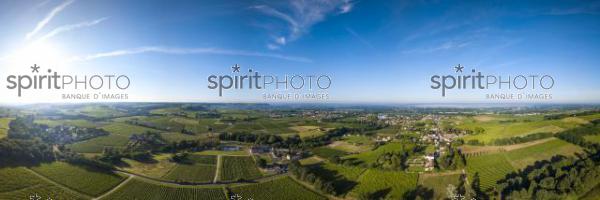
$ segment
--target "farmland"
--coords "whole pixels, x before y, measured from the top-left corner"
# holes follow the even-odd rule
[[[41,164],[40,166],[32,167],[32,170],[54,181],[77,191],[93,196],[97,196],[109,190],[125,179],[121,176],[116,174],[107,173],[106,171],[101,171],[97,169],[87,168],[73,165],[62,162],[55,162],[47,164]]]
[[[5,181],[0,186],[0,199],[22,199],[31,193],[62,199],[203,199],[226,199],[231,195],[256,199],[411,199],[418,195],[425,199],[442,199],[447,197],[449,185],[459,186],[460,173],[466,173],[470,182],[477,173],[481,181],[481,189],[494,198],[500,198],[501,194],[494,194],[491,189],[502,189],[507,174],[519,171],[541,160],[547,160],[558,154],[571,158],[589,155],[592,151],[568,137],[562,131],[574,127],[592,125],[595,114],[576,116],[572,114],[553,117],[537,113],[525,115],[505,114],[413,114],[404,115],[397,113],[379,119],[377,111],[321,111],[271,110],[205,109],[189,110],[179,104],[153,105],[148,108],[132,104],[100,106],[83,105],[48,111],[53,115],[47,116],[35,110],[27,110],[22,113],[39,114],[33,118],[18,117],[0,118],[0,130],[8,130],[8,123],[12,120],[18,121],[11,126],[26,133],[39,130],[25,128],[30,127],[45,129],[43,125],[57,126],[67,133],[75,127],[104,129],[110,134],[83,140],[57,144],[48,142],[44,132],[27,148],[16,148],[12,151],[21,157],[47,156],[36,163],[7,161],[10,165],[0,169],[0,178]],[[558,134],[547,134],[542,137],[503,144],[493,142],[499,139],[545,131]],[[21,144],[11,135],[0,140],[12,140],[0,149]],[[581,141],[597,142],[596,134],[583,134]],[[334,118],[302,117],[300,116],[326,112],[325,116]],[[263,147],[259,154],[250,150],[258,146]],[[486,143],[469,143],[469,139],[477,139]],[[17,154],[24,149],[35,153],[29,154]],[[469,132],[480,128],[485,129],[481,133]],[[576,198],[585,194],[568,194]],[[57,138],[69,135],[58,133]],[[9,157],[14,154],[0,152]],[[135,145],[144,145],[141,150]],[[467,191],[472,189],[468,182]]]
[[[503,154],[488,154],[486,155],[467,157],[467,170],[470,180],[472,180],[475,173],[478,173],[481,180],[481,185],[483,189],[487,189],[493,187],[498,180],[504,178],[505,174],[509,173],[515,170],[510,163]]]
[[[41,197],[59,199],[86,199],[76,194],[68,191],[57,185],[48,182],[33,174],[29,171],[22,167],[12,168],[6,167],[0,169],[0,193],[0,199],[14,200],[25,199],[29,199],[30,196],[36,194]]]
[[[209,182],[213,181],[217,165],[216,160],[216,156],[192,155],[189,159],[189,163],[180,163],[175,166],[169,173],[164,176],[165,179],[172,180],[179,182],[189,182],[196,183]]]
[[[375,170],[369,169],[358,179],[358,183],[351,192],[354,196],[358,196],[362,194],[368,194],[375,197],[381,198],[396,199],[400,199],[409,191],[417,186],[417,174],[411,173],[388,171]]]
[[[232,187],[230,189],[233,193],[238,195],[245,199],[251,198],[256,200],[261,199],[278,199],[311,200],[325,200],[328,199],[316,193],[305,188],[290,178],[286,177],[267,181],[261,183],[255,184]]]
[[[249,156],[222,156],[222,168],[220,178],[223,181],[235,181],[241,179],[246,180],[250,180],[258,178],[262,176],[260,171],[256,167],[254,160]]]
[[[167,200],[186,199],[204,199],[225,200],[226,198],[223,189],[219,187],[175,187],[151,183],[135,178],[134,178],[116,191],[103,199],[122,199],[126,200],[143,199]]]
[[[5,137],[8,131],[8,123],[13,119],[9,118],[0,118],[0,138],[1,138]]]

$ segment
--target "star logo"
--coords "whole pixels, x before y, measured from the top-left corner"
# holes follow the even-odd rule
[[[461,72],[462,74],[464,67],[459,64],[453,68],[457,69],[456,70],[456,72]]]
[[[33,69],[32,70],[32,74],[34,72],[39,73],[39,69],[40,67],[35,64],[29,68]]]
[[[240,66],[237,64],[236,64],[233,66],[232,67],[233,72],[240,72]]]

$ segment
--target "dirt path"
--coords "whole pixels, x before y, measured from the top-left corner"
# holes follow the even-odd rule
[[[219,177],[220,171],[222,167],[222,160],[221,162],[222,157],[223,156],[219,155],[217,157],[217,166],[215,172],[213,183],[217,183]]]
[[[128,175],[128,178],[124,181],[123,181],[118,185],[102,195],[91,200],[98,200],[103,198],[109,195],[124,185],[132,179],[133,177],[132,175]]]
[[[61,188],[79,196],[89,199],[92,199],[93,197],[89,195],[79,192],[68,187],[64,185],[54,181],[32,170],[28,168],[24,168],[28,171],[42,179]]]

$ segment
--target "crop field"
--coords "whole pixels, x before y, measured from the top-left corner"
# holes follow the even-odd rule
[[[340,194],[345,194],[349,192],[357,183],[357,181],[362,173],[367,169],[356,167],[346,166],[334,164],[329,162],[324,162],[318,166],[314,166],[315,172],[318,176],[323,178],[328,181],[332,181],[334,189]]]
[[[30,199],[31,196],[36,194],[44,199],[50,198],[55,199],[85,199],[75,194],[70,192],[57,185],[48,182],[33,174],[22,167],[14,168],[5,167],[0,169],[0,193],[0,199],[13,200]]]
[[[512,165],[514,169],[520,169],[524,168],[528,165],[534,164],[538,160],[542,160],[549,159],[553,156],[557,155],[572,156],[578,152],[584,152],[580,147],[564,141],[559,139],[554,139],[546,142],[510,151],[505,153],[508,159]]]
[[[503,178],[507,174],[515,170],[510,163],[502,153],[498,153],[496,154],[490,154],[478,156],[472,156],[467,158],[467,167],[468,179],[472,180],[475,173],[479,173],[479,175],[481,182],[481,186],[483,190],[493,187],[497,181]]]
[[[546,132],[556,133],[566,129],[573,128],[581,124],[581,121],[575,120],[566,120],[562,119],[558,120],[544,120],[541,116],[519,117],[510,117],[506,116],[499,119],[480,121],[472,118],[461,121],[458,127],[464,129],[473,130],[478,127],[483,128],[486,132],[478,134],[465,136],[463,139],[466,141],[471,140],[478,140],[487,144],[488,143],[495,139],[522,136],[535,133]]]
[[[75,112],[91,117],[97,118],[101,118],[116,117],[123,116],[125,113],[122,112],[109,106],[101,105],[87,105],[75,110]]]
[[[196,155],[190,155],[189,161],[193,163],[185,164],[178,164],[165,176],[163,178],[180,182],[187,182],[202,183],[211,182],[214,177],[216,169],[216,156]]]
[[[33,167],[31,169],[44,176],[56,182],[75,190],[92,196],[97,196],[109,190],[117,185],[125,179],[122,176],[108,172],[99,170],[81,167],[62,162],[54,162],[49,164],[45,163],[39,166]]]
[[[361,194],[370,194],[374,196],[378,199],[380,198],[385,199],[402,199],[404,194],[409,191],[413,189],[417,186],[417,182],[418,176],[416,173],[410,173],[391,171],[385,171],[373,169],[370,169],[365,172],[361,176],[358,180],[358,185],[355,186],[351,192],[355,197]]]
[[[260,171],[258,170],[252,157],[248,156],[222,156],[222,169],[220,170],[221,174],[220,175],[220,179],[224,181],[234,181],[239,179],[250,180],[258,178],[262,176]]]
[[[146,182],[137,178],[134,178],[117,190],[109,195],[105,199],[134,200],[142,199],[147,200],[169,200],[188,199],[190,200],[195,199],[202,200],[206,199],[217,200],[225,200],[226,198],[223,189],[220,187],[188,187],[184,186],[174,187]]]
[[[153,129],[140,126],[137,126],[124,123],[110,123],[110,124],[103,126],[99,127],[113,134],[121,135],[125,136],[129,136],[133,134],[139,134],[147,132],[160,132],[160,131]]]
[[[152,158],[157,162],[146,163],[124,158],[123,161],[129,166],[125,167],[120,168],[124,170],[154,178],[160,178],[164,176],[176,166],[176,163],[169,161],[170,155],[168,154],[159,154],[161,155],[156,155]]]
[[[80,153],[101,153],[105,147],[117,147],[115,148],[123,147],[126,145],[129,139],[127,136],[120,135],[110,134],[111,135],[98,137],[83,141],[71,144],[66,146],[70,148],[74,151]]]
[[[419,184],[427,188],[433,189],[434,193],[433,199],[443,199],[448,198],[447,191],[447,187],[451,184],[458,187],[459,177],[460,179],[460,174],[456,173],[454,174],[423,174],[419,176]]]
[[[261,183],[232,187],[230,189],[233,193],[242,197],[242,199],[249,199],[262,200],[273,199],[314,200],[325,200],[328,199],[306,188],[288,177],[284,177],[273,180],[267,181]]]

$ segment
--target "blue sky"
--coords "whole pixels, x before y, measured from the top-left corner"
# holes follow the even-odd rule
[[[458,64],[494,75],[547,74],[554,76],[556,85],[548,92],[553,94],[553,100],[525,101],[546,103],[569,102],[600,102],[600,66],[600,1],[362,1],[340,0],[305,1],[123,1],[40,0],[36,1],[0,1],[0,76],[3,80],[7,74],[29,74],[28,53],[22,62],[10,62],[12,53],[40,40],[47,51],[61,53],[49,59],[57,62],[44,65],[66,74],[126,74],[133,80],[127,92],[132,101],[264,102],[260,91],[231,91],[222,97],[207,87],[207,76],[231,74],[231,66],[238,63],[243,69],[252,68],[266,74],[327,74],[333,78],[328,102],[393,103],[444,103],[471,102],[500,103],[513,102],[484,99],[485,94],[505,91],[474,90],[452,91],[445,97],[441,97],[440,91],[431,89],[430,76],[454,74],[453,67]],[[61,101],[57,91],[30,92],[22,97],[16,97],[3,86],[0,92],[9,96],[0,102],[13,102]]]

